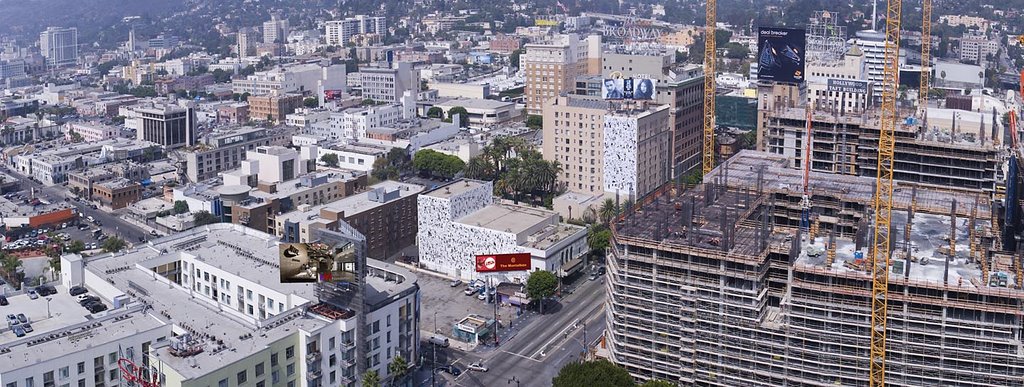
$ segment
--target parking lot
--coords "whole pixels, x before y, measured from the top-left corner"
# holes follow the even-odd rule
[[[27,334],[24,338],[42,334],[66,326],[87,321],[90,314],[88,310],[79,305],[75,297],[69,295],[67,287],[55,286],[58,293],[50,296],[32,299],[26,294],[21,294],[7,298],[10,305],[0,306],[0,314],[4,321],[0,326],[0,342],[8,342],[18,339],[6,323],[6,316],[10,314],[25,314],[33,328],[33,332]],[[105,300],[104,304],[109,305]]]
[[[493,319],[494,311],[494,306],[479,299],[476,294],[469,296],[464,293],[468,285],[464,283],[456,287],[449,286],[451,281],[422,272],[418,272],[417,276],[420,287],[422,310],[429,311],[421,316],[421,329],[426,332],[439,332],[446,336],[451,337],[452,326],[470,314],[477,314]],[[513,313],[512,309],[507,307],[499,307],[499,320],[508,322]]]

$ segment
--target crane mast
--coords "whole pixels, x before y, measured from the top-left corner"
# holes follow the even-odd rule
[[[703,148],[702,171],[705,176],[715,167],[715,141],[714,137],[715,123],[715,93],[716,85],[715,81],[716,49],[715,35],[716,19],[716,0],[706,0],[706,21],[704,63],[704,93],[703,116]]]
[[[893,175],[895,152],[895,127],[897,123],[896,97],[898,81],[898,60],[902,4],[901,0],[888,0],[886,18],[883,86],[877,168],[876,191],[874,197],[874,237],[871,249],[872,293],[871,339],[870,344],[870,387],[881,387],[885,385],[886,332],[888,297],[888,268],[890,257],[890,237],[893,196]]]
[[[801,202],[801,229],[807,231],[810,224],[810,206],[809,179],[809,173],[811,166],[812,121],[814,104],[812,99],[807,105],[806,110],[805,124],[806,128],[805,140],[805,152],[803,160],[803,196]]]
[[[930,59],[931,33],[930,35],[931,26],[932,0],[922,0],[922,13],[923,11],[921,42],[921,70],[920,87],[918,97],[918,114],[921,119],[926,130],[927,130],[927,113],[929,85],[931,73]]]

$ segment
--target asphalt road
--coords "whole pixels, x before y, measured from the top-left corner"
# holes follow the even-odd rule
[[[514,384],[508,382],[513,377],[518,380],[520,386],[548,386],[563,365],[580,358],[584,350],[584,325],[586,332],[586,341],[592,345],[600,336],[605,329],[604,309],[605,297],[604,282],[600,281],[589,281],[561,300],[554,312],[537,317],[508,341],[503,342],[497,349],[484,353],[470,353],[456,359],[454,363],[464,370],[469,363],[482,359],[490,371],[483,373],[471,371],[465,372],[450,383],[455,386],[478,386],[483,387]]]
[[[101,222],[102,228],[107,235],[116,235],[123,239],[129,243],[135,244],[139,243],[140,238],[151,238],[147,232],[132,224],[120,219],[118,214],[107,212],[101,209],[94,210],[84,203],[73,200],[69,202],[76,207],[80,213],[83,213],[87,216],[92,216]],[[50,200],[59,201],[71,196],[67,191],[66,187],[61,185],[47,186],[29,179],[25,176],[11,169],[6,169],[6,172],[18,178],[19,180],[20,189],[25,190],[32,188],[36,189],[37,195],[40,193]]]

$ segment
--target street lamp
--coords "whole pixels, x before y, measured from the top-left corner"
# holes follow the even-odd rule
[[[48,318],[51,318],[50,305],[51,300],[52,302],[52,297],[46,297],[47,305],[47,312]]]
[[[515,382],[517,386],[518,387],[520,386],[520,382],[522,382],[514,376],[513,376],[507,380],[507,384],[512,384],[510,383]]]

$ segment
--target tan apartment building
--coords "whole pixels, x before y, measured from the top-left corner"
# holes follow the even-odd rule
[[[275,95],[252,96],[248,99],[249,109],[249,118],[259,121],[271,121],[276,124],[284,121],[286,115],[293,113],[295,110],[303,106],[303,99],[301,95],[297,94],[293,94]]]
[[[643,196],[671,178],[672,166],[672,133],[670,107],[666,105],[614,103],[591,97],[568,95],[550,99],[544,107],[544,120],[543,153],[546,160],[560,162],[564,169],[558,180],[570,191],[593,195],[628,195]]]
[[[573,89],[575,78],[581,75],[600,73],[601,35],[593,35],[581,40],[577,34],[560,35],[549,42],[527,44],[521,59],[521,66],[526,74],[525,90],[527,114],[538,115],[542,114],[541,110],[546,100]]]

